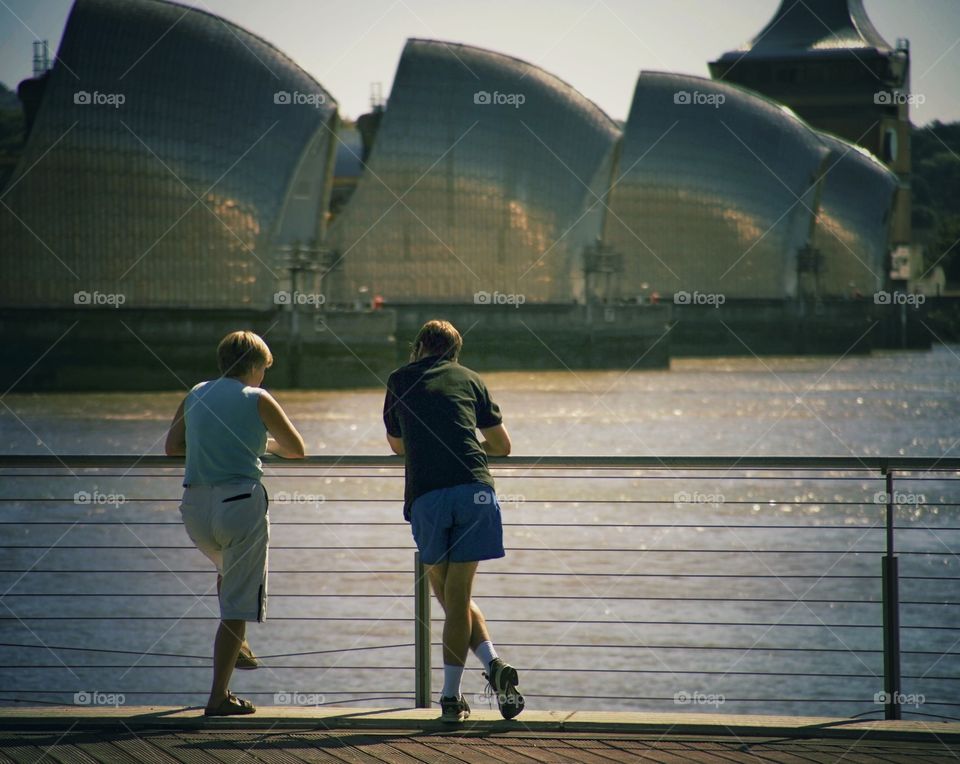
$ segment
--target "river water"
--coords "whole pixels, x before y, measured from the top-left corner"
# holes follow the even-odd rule
[[[881,714],[874,695],[882,689],[880,554],[884,548],[882,479],[865,473],[649,472],[583,473],[507,470],[498,474],[508,556],[483,565],[474,590],[503,656],[519,667],[529,708],[717,711],[722,713]],[[209,564],[189,545],[176,513],[179,479],[175,471],[8,471],[0,489],[4,539],[0,558],[0,696],[6,702],[201,704],[206,695],[216,600]],[[931,351],[839,358],[681,359],[667,371],[491,373],[484,377],[502,409],[518,455],[959,455],[960,349],[941,346]],[[250,641],[267,666],[235,676],[232,689],[261,703],[409,706],[413,704],[412,543],[401,513],[402,477],[396,470],[271,470],[265,482],[273,498],[269,622],[249,627]],[[898,480],[904,692],[911,712],[960,717],[960,532],[958,475],[939,473],[934,480]],[[13,391],[0,410],[0,447],[7,453],[159,453],[179,393],[20,395]],[[275,393],[305,437],[310,454],[385,454],[379,382],[365,390]],[[473,660],[463,690],[476,705],[484,683]],[[434,607],[434,641],[441,635]]]

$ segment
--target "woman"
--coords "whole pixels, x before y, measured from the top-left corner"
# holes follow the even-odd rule
[[[236,331],[223,338],[217,352],[221,377],[196,385],[181,402],[167,435],[165,450],[168,456],[185,455],[184,493],[180,509],[187,533],[193,542],[218,568],[220,623],[214,642],[213,684],[204,714],[210,717],[255,713],[252,702],[237,697],[229,691],[229,682],[245,641],[245,622],[265,620],[269,525],[266,493],[260,481],[263,473],[260,457],[265,451],[287,458],[304,458],[304,441],[274,398],[260,386],[274,358],[264,340],[250,331]]]

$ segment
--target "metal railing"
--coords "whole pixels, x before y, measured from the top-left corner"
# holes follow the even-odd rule
[[[567,704],[622,708],[695,708],[800,712],[956,717],[960,668],[960,602],[957,593],[960,529],[960,460],[906,457],[520,457],[491,460],[504,512],[507,559],[482,565],[476,591],[500,651],[521,668],[528,705]],[[178,502],[182,460],[155,456],[0,456],[0,592],[0,701],[14,702],[88,702],[100,695],[177,700],[204,694],[202,685],[169,690],[171,684],[209,672],[210,621],[217,620],[212,574],[179,527]],[[284,626],[251,631],[256,642],[279,629],[281,649],[265,656],[249,694],[303,704],[398,700],[428,707],[437,668],[439,613],[430,613],[430,593],[420,564],[404,565],[415,548],[400,514],[403,463],[398,457],[326,456],[297,461],[265,460],[273,526],[271,585],[270,619]],[[323,693],[292,688],[321,681]],[[186,610],[167,606],[180,598],[190,603]],[[156,591],[170,583],[183,591]]]

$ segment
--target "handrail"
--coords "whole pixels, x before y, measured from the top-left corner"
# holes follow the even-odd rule
[[[580,555],[581,552],[603,552],[622,555],[619,559],[630,559],[625,569],[591,564],[588,570],[567,568],[551,570],[548,568],[497,570],[489,575],[519,586],[525,579],[515,577],[565,577],[563,580],[595,580],[596,576],[637,583],[635,585],[655,588],[628,591],[611,591],[608,584],[598,584],[600,600],[642,602],[655,600],[699,601],[705,602],[784,603],[806,606],[815,603],[863,605],[875,610],[868,620],[859,616],[847,623],[811,612],[812,619],[788,617],[786,612],[780,618],[746,612],[737,618],[723,618],[699,609],[694,613],[696,620],[689,620],[690,613],[669,618],[615,612],[611,615],[588,614],[585,610],[575,622],[579,625],[619,625],[622,629],[636,625],[677,628],[702,627],[764,628],[764,636],[772,629],[827,629],[832,639],[840,642],[843,648],[794,644],[795,639],[783,644],[780,640],[759,648],[771,652],[848,653],[854,656],[876,656],[882,659],[884,700],[881,703],[888,718],[899,718],[903,696],[901,680],[960,681],[955,671],[939,671],[938,675],[920,674],[914,663],[907,663],[901,671],[900,656],[946,656],[960,655],[951,649],[917,650],[917,630],[949,630],[956,628],[945,624],[953,621],[917,622],[917,607],[960,607],[960,603],[946,591],[929,602],[918,601],[918,584],[908,584],[907,599],[901,599],[898,582],[939,581],[945,583],[960,580],[950,576],[915,575],[930,570],[914,562],[919,556],[950,556],[947,544],[919,549],[914,536],[901,536],[900,544],[894,547],[894,537],[907,531],[960,531],[960,522],[932,528],[933,522],[919,516],[902,525],[895,521],[895,509],[901,501],[895,487],[918,483],[938,485],[939,500],[932,501],[941,511],[956,510],[957,483],[960,482],[960,457],[937,457],[914,456],[720,456],[675,455],[665,456],[537,456],[527,454],[503,458],[490,458],[489,463],[495,475],[514,481],[531,481],[531,485],[548,485],[547,499],[542,495],[521,497],[520,502],[535,505],[564,505],[562,511],[572,510],[578,514],[560,520],[582,518],[581,511],[593,512],[593,504],[610,504],[617,512],[634,506],[645,511],[639,515],[623,515],[624,522],[617,522],[607,516],[596,523],[555,522],[556,515],[544,516],[544,522],[537,522],[529,527],[617,528],[618,533],[628,529],[656,529],[734,530],[734,544],[715,548],[686,538],[678,548],[677,542],[658,547],[659,541],[636,543],[626,538],[609,547],[590,539],[541,547],[521,541],[510,550],[525,554]],[[169,565],[156,554],[166,554],[165,550],[192,549],[185,539],[173,544],[164,536],[147,544],[132,530],[138,526],[177,525],[177,523],[155,521],[149,515],[135,515],[131,520],[90,522],[83,516],[53,514],[53,520],[35,520],[32,513],[24,515],[24,520],[12,519],[7,525],[69,525],[69,530],[99,525],[124,526],[132,538],[115,539],[109,546],[87,543],[88,536],[52,545],[38,545],[39,538],[26,536],[29,531],[23,530],[22,540],[29,543],[0,545],[1,552],[10,556],[11,564],[4,564],[0,573],[40,575],[35,595],[28,592],[8,592],[7,596],[20,600],[10,600],[11,605],[18,601],[24,603],[35,597],[127,597],[137,595],[112,589],[106,592],[65,594],[55,587],[53,591],[45,591],[49,586],[57,587],[56,577],[76,574],[154,575],[163,571],[179,578],[179,575],[208,572],[204,570],[194,570],[189,563],[173,562]],[[707,522],[690,522],[679,512],[648,518],[645,512],[650,505],[676,505],[696,503],[679,500],[676,493],[671,501],[675,480],[756,482],[756,494],[751,490],[747,496],[760,494],[755,501],[732,496],[721,501],[732,510],[750,504],[769,504],[790,511],[810,504],[841,508],[861,506],[868,503],[875,505],[877,523],[843,523],[829,517],[826,524],[752,522],[750,516],[737,514],[734,523],[711,522],[710,518],[703,518]],[[414,647],[414,688],[416,706],[430,705],[431,683],[430,650],[438,645],[431,640],[428,589],[421,569],[415,560],[414,571],[397,564],[394,556],[354,570],[354,564],[341,564],[330,557],[327,564],[316,559],[302,567],[291,566],[290,563],[272,571],[277,574],[341,574],[355,576],[414,573],[414,586],[404,596],[411,596],[411,614],[402,616],[384,614],[372,619],[366,612],[361,615],[328,615],[306,611],[295,615],[281,615],[273,619],[298,621],[413,622],[415,645],[393,645],[391,647]],[[0,469],[13,481],[33,480],[42,477],[60,478],[81,477],[98,481],[103,478],[141,478],[156,475],[172,486],[183,467],[184,458],[150,454],[55,454],[53,453],[0,455]],[[305,460],[288,460],[268,455],[263,460],[269,478],[290,482],[323,478],[326,483],[346,480],[348,484],[369,478],[397,480],[403,475],[404,458],[388,454],[360,455],[310,455]],[[672,586],[675,580],[715,579],[723,587],[730,578],[751,582],[766,579],[782,583],[796,579],[806,581],[802,586],[811,585],[806,591],[796,593],[787,587],[795,598],[772,597],[766,591],[758,591],[752,597],[731,596],[718,589],[716,597],[663,596],[660,586]],[[803,548],[794,541],[794,547],[783,537],[772,537],[768,533],[765,548],[748,549],[738,534],[766,529],[800,529],[819,533],[843,530],[863,534],[847,549],[820,542],[825,548]],[[150,560],[150,568],[138,568],[125,558],[118,569],[101,570],[102,563],[89,568],[78,567],[68,559],[69,568],[59,568],[54,561],[53,547],[71,554],[71,550],[124,549],[127,556],[131,550],[148,550],[157,561]],[[69,615],[67,612],[32,609],[19,615],[3,603],[9,613],[0,613],[0,622],[18,621],[25,626],[34,621],[77,620],[77,621],[124,619],[130,620],[217,620],[215,611],[175,617],[129,609],[123,616]],[[570,495],[568,483],[556,482],[564,478],[595,481],[596,483],[626,481],[624,485],[639,485],[648,479],[669,487],[661,499],[659,491],[624,495],[613,492],[611,498],[578,498],[579,492]],[[660,645],[660,632],[656,631],[637,643],[616,644],[615,639],[610,646],[611,649],[663,650],[732,650],[749,652],[755,645],[750,645],[745,631],[733,644],[696,644],[691,638],[674,645]],[[857,566],[834,570],[833,564],[809,571],[809,565],[773,571],[762,558],[769,560],[769,555],[800,556],[809,558],[817,555],[863,555]],[[282,540],[271,548],[282,554],[302,550],[334,551],[348,547],[353,553],[383,550],[393,555],[401,553],[410,546],[396,545],[390,539],[374,547],[350,536],[346,546],[332,546],[328,540],[312,546],[284,544]],[[869,599],[857,600],[836,591],[836,597],[827,599],[820,592],[808,597],[816,583],[839,580],[877,580],[877,590],[864,590]],[[821,500],[807,500],[792,493],[775,501],[767,486],[780,484],[785,486],[797,481],[814,482],[838,487],[842,495],[831,495],[830,490]],[[33,502],[71,503],[70,496],[56,496],[73,492],[74,484],[64,491],[54,491],[49,495],[49,488],[36,495],[28,491],[5,492],[0,503],[23,504],[16,511],[33,509]],[[506,611],[503,615],[490,614],[490,623],[540,624],[568,624],[568,618],[555,614],[542,616],[523,610],[524,618]],[[323,502],[365,504],[379,512],[384,504],[395,504],[398,499],[388,500],[361,492],[357,496],[334,489],[334,495],[323,497]],[[311,515],[294,517],[294,522],[276,522],[278,528],[285,525],[405,525],[398,520],[394,523],[370,520],[366,515],[355,521],[341,522],[334,517],[330,522],[311,521]],[[134,492],[138,495],[123,497],[128,506],[164,505],[177,499],[168,497],[163,489]],[[745,550],[765,569],[726,570],[724,562],[714,563],[717,555],[743,554]],[[585,595],[558,594],[486,594],[489,599],[544,600],[583,599]],[[591,665],[590,667],[572,669],[585,672],[664,673],[660,668]],[[39,559],[27,569],[28,559],[21,568],[15,568],[12,555],[42,549],[52,552],[42,566]],[[883,650],[873,648],[872,643],[861,640],[846,644],[844,635],[882,630]],[[664,555],[697,555],[699,564],[709,567],[676,567],[679,560],[667,559],[668,569],[659,564]],[[211,592],[195,593],[189,588],[182,595],[175,592],[145,592],[143,596],[186,597],[199,601],[213,597]],[[815,682],[830,676],[856,676],[869,679],[870,674],[795,672],[784,674],[811,677]],[[582,645],[575,637],[551,645],[552,648],[596,648],[606,646],[593,642]],[[274,597],[340,597],[340,593],[316,592],[311,594],[275,593]],[[777,672],[733,671],[740,658],[722,675],[776,675]],[[882,564],[881,576],[867,574],[862,563],[868,563],[872,567],[877,556]],[[721,674],[689,667],[668,671],[675,674]],[[641,556],[654,555],[646,558],[652,566],[640,573],[632,566]],[[98,648],[65,646],[61,648],[95,653],[123,652]],[[395,665],[370,666],[370,670],[409,670],[411,667]],[[399,596],[392,590],[385,594],[360,594],[358,597],[388,597],[394,600]],[[157,670],[158,665],[139,664],[129,667],[132,670]],[[343,665],[312,667],[338,671],[357,669]],[[785,699],[784,702],[815,702],[815,697]],[[534,646],[534,643],[504,641],[505,645]],[[904,556],[904,564],[914,567],[907,569],[897,567],[898,557]],[[29,666],[0,666],[0,670],[29,668]],[[541,666],[530,667],[530,671],[555,671]],[[77,668],[97,668],[95,663],[78,664]],[[277,670],[294,669],[286,664],[274,665]],[[937,701],[936,705],[952,707],[959,704]],[[25,689],[24,694],[35,694],[48,691]],[[900,608],[912,608],[904,611],[906,622],[901,622]],[[900,634],[904,632],[909,639],[901,645]],[[864,489],[872,494],[876,486],[876,497],[863,495]],[[38,647],[11,643],[7,647]],[[383,645],[356,649],[385,649]],[[356,691],[357,696],[369,694],[367,690]],[[200,669],[194,666],[177,666],[177,668]],[[542,697],[569,697],[545,694]],[[146,694],[132,689],[131,694]],[[38,663],[33,668],[46,668]],[[501,500],[509,504],[509,496]],[[333,697],[341,692],[329,692]]]
[[[883,472],[890,470],[960,471],[960,457],[887,456],[672,456],[559,456],[512,455],[508,457],[491,457],[487,460],[492,468],[534,468],[547,469],[575,467],[593,469],[736,469],[740,470],[761,469],[872,470]],[[129,468],[141,466],[147,468],[171,468],[183,466],[184,458],[157,455],[95,454],[18,454],[0,456],[0,468]],[[310,455],[303,459],[293,460],[270,456],[263,457],[264,465],[283,468],[312,467],[383,467],[398,468],[404,465],[403,457],[390,455]]]

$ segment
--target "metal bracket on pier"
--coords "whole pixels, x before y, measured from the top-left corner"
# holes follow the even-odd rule
[[[415,595],[415,707],[420,708],[429,708],[432,702],[431,679],[431,594],[428,576],[421,561],[419,552],[414,552]]]
[[[901,720],[900,620],[899,613],[898,560],[895,554],[894,539],[894,507],[893,472],[885,466],[882,471],[886,479],[886,553],[882,560],[883,641],[884,659],[884,694],[885,718],[889,720]]]

